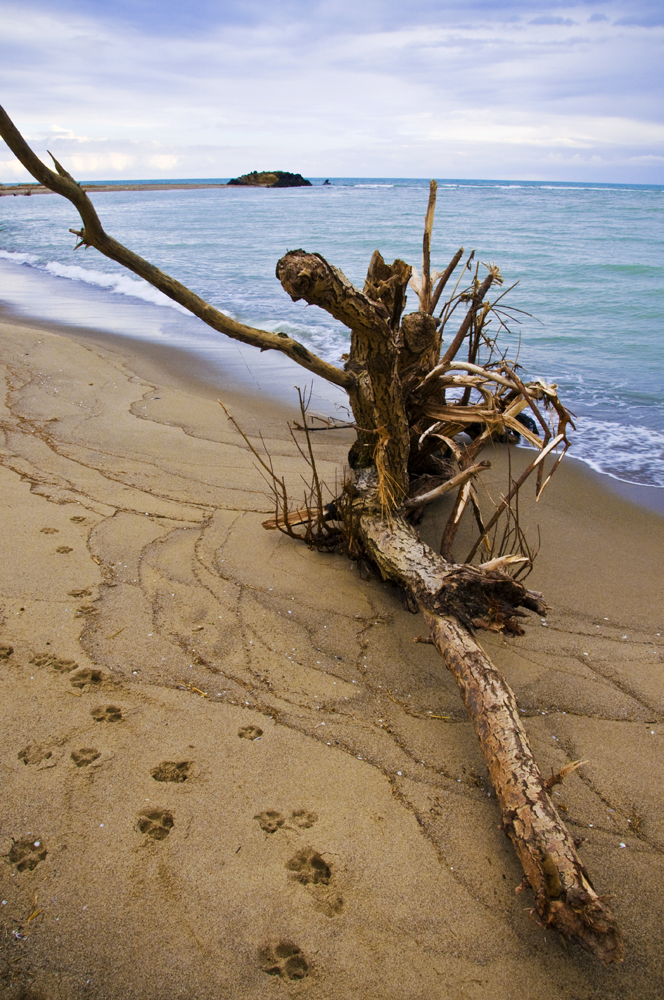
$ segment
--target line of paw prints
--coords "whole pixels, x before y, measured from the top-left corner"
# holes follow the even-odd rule
[[[53,535],[59,533],[59,529],[51,527],[42,527],[39,532],[48,535]],[[73,550],[71,546],[65,545],[61,545],[56,548],[56,552],[62,554],[67,554]],[[69,519],[75,523],[82,523],[87,519],[84,517],[73,517]]]
[[[329,889],[332,873],[331,867],[319,853],[309,846],[297,852],[285,865],[292,878],[304,885],[320,887],[317,891],[322,893],[316,901],[317,908],[330,918],[341,912],[344,904],[341,895]],[[310,965],[298,944],[286,940],[279,940],[265,945],[259,955],[260,967],[268,975],[277,976],[288,981],[296,981],[306,978],[310,973]]]
[[[292,878],[305,886],[319,887],[325,894],[317,900],[318,907],[329,917],[339,914],[344,906],[342,896],[328,890],[332,879],[332,867],[313,847],[303,847],[286,862],[285,867]],[[292,982],[306,978],[310,972],[310,965],[299,946],[291,941],[281,940],[266,945],[260,952],[260,966],[265,973]],[[165,840],[176,824],[172,810],[159,807],[143,808],[137,815],[136,828],[148,841],[157,842]],[[47,857],[48,851],[42,840],[24,838],[13,842],[7,858],[18,872],[32,871]],[[189,778],[192,761],[163,761],[151,770],[152,779],[161,782],[182,783]],[[255,817],[265,833],[273,833],[286,826],[287,817],[275,810],[266,810]],[[310,829],[318,819],[315,813],[302,808],[293,810],[288,818],[295,827]],[[77,767],[87,767],[101,756],[95,748],[81,748],[71,752],[71,759]],[[29,746],[18,755],[26,764],[35,763],[44,758],[42,747]],[[105,709],[100,721],[107,717]]]
[[[291,941],[282,940],[268,943],[260,952],[260,966],[265,973],[289,981],[300,981],[309,975],[310,966],[300,947]],[[308,847],[297,852],[285,865],[292,878],[304,885],[328,887],[332,876],[331,867],[317,851]],[[293,809],[289,817],[276,810],[270,809],[257,813],[254,817],[265,834],[271,835],[282,829],[309,829],[319,820],[316,813],[303,808]],[[329,916],[337,915],[343,907],[343,898],[335,893],[327,893],[317,901],[318,908]],[[256,742],[263,735],[263,731],[255,725],[245,725],[238,730],[238,737]]]
[[[137,829],[149,839],[155,841],[162,841],[169,835],[175,824],[173,813],[169,809],[157,807],[140,810],[137,816]],[[163,761],[150,772],[154,780],[164,783],[182,783],[188,780],[193,763],[192,761],[185,760],[183,761]]]
[[[304,886],[311,887],[314,894],[314,905],[329,918],[334,917],[342,912],[344,905],[343,897],[330,884],[333,880],[332,865],[311,846],[300,848],[284,865],[290,877]],[[291,981],[302,979],[309,975],[310,966],[299,946],[287,940],[283,940],[265,945],[259,956],[261,968],[265,973]],[[265,810],[254,817],[265,834],[271,835],[282,829],[310,829],[318,820],[317,814],[301,808],[292,811],[289,818],[277,810]]]
[[[76,660],[61,658],[49,652],[33,655],[30,662],[39,667],[48,667],[62,674],[68,673],[71,686],[80,691],[90,691],[101,688],[108,679],[106,675],[99,669],[91,667],[80,667]]]
[[[309,964],[298,945],[288,941],[277,941],[264,947],[261,953],[261,967],[266,973],[290,981],[301,980],[309,974]],[[332,876],[331,867],[320,854],[310,846],[297,852],[285,865],[292,878],[304,885],[328,887]],[[136,823],[138,831],[154,843],[166,839],[175,825],[174,812],[165,808],[154,807],[138,812]],[[282,828],[310,829],[318,819],[317,814],[305,809],[294,809],[288,817],[275,810],[266,810],[255,817],[264,833],[271,834]],[[79,688],[91,687],[104,681],[102,673],[89,668],[79,668],[75,661],[61,659],[52,654],[42,654],[33,658],[34,665],[51,667],[61,673],[70,672],[72,685]],[[8,858],[18,872],[31,871],[49,854],[42,840],[23,839],[12,843]],[[181,783],[188,779],[192,761],[163,761],[150,772],[155,781]],[[91,709],[94,721],[112,723],[123,719],[121,708],[112,704]],[[51,757],[51,751],[37,745],[30,745],[17,755],[26,764],[37,764]],[[82,747],[69,755],[77,768],[87,767],[101,756],[96,748]],[[330,899],[321,899],[319,907],[330,916],[339,913],[343,906],[342,897],[335,895]],[[252,741],[260,739],[264,733],[257,725],[245,725],[238,730],[238,737]],[[0,655],[10,656],[14,651],[10,647],[0,647]]]

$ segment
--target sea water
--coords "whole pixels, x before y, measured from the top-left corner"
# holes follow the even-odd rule
[[[503,351],[523,366],[523,378],[541,377],[558,384],[560,396],[576,415],[572,454],[600,472],[627,482],[664,487],[664,186],[440,180],[432,250],[432,265],[441,270],[461,245],[467,254],[474,248],[482,277],[488,263],[497,263],[507,286],[519,282],[502,303],[516,308],[501,334]],[[299,248],[319,252],[361,288],[371,254],[377,247],[388,262],[398,256],[419,267],[428,181],[349,178],[298,189],[221,188],[101,192],[91,195],[107,232],[224,311],[247,324],[292,335],[335,365],[348,346],[348,331],[321,310],[290,301],[274,276],[275,263],[287,250]],[[282,396],[308,380],[305,372],[273,351],[263,354],[230,342],[140,280],[92,249],[72,251],[76,240],[68,231],[81,225],[71,204],[54,195],[0,198],[0,301],[24,314],[171,344],[205,357],[210,379],[230,370],[238,381]],[[339,407],[342,398],[332,390],[318,399],[319,409]],[[407,308],[418,308],[413,292]]]

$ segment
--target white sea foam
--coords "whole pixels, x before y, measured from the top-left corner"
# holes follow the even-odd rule
[[[169,307],[186,314],[188,311],[142,279],[131,277],[127,274],[115,274],[87,268],[76,265],[69,265],[54,261],[42,262],[38,256],[28,253],[0,250],[0,258],[15,264],[30,266],[58,277],[80,282],[108,290],[115,294],[125,295],[158,305]]]
[[[38,264],[39,258],[33,254],[10,251],[0,250],[0,258],[10,261],[17,264]]]
[[[184,313],[188,313],[185,309],[142,279],[132,278],[125,274],[114,274],[81,267],[77,265],[67,265],[52,261],[42,265],[42,269],[53,275],[84,283],[109,290],[113,293],[134,297],[157,305],[170,307]]]
[[[610,476],[618,480],[645,485],[664,487],[664,434],[654,429],[641,426],[625,425],[582,416],[575,419],[577,430],[570,436],[573,444],[570,454],[587,464],[596,471]]]

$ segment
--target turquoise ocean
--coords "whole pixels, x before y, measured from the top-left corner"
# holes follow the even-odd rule
[[[506,286],[519,281],[505,301],[521,311],[501,337],[508,356],[522,364],[527,378],[541,376],[558,384],[560,395],[577,416],[572,454],[599,472],[628,483],[664,487],[664,186],[440,180],[432,256],[433,267],[442,269],[460,246],[475,251],[477,261],[499,264]],[[335,364],[348,346],[348,331],[320,310],[290,301],[274,276],[276,261],[289,249],[317,250],[361,288],[371,254],[377,247],[386,259],[402,258],[420,268],[422,229],[428,194],[428,180],[331,178],[328,186],[320,178],[310,188],[284,189],[219,188],[158,191],[147,182],[142,192],[100,192],[92,196],[107,231],[221,309],[249,324],[293,335]],[[224,385],[231,379],[274,396],[293,398],[293,385],[307,383],[308,375],[285,359],[238,346],[210,329],[149,286],[93,250],[73,250],[79,220],[69,203],[54,195],[0,198],[0,303],[14,313],[179,347],[203,359],[208,380]],[[335,390],[316,385],[316,409],[333,413],[342,401]],[[412,294],[408,309],[417,308]]]

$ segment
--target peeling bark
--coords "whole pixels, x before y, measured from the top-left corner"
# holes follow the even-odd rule
[[[535,897],[535,909],[543,926],[555,928],[568,939],[575,942],[607,964],[622,959],[622,940],[613,914],[606,901],[598,896],[576,851],[573,840],[556,810],[533,756],[520,718],[514,694],[474,638],[453,619],[435,615],[425,610],[425,618],[434,644],[457,683],[479,740],[501,811],[504,829],[513,844]]]

